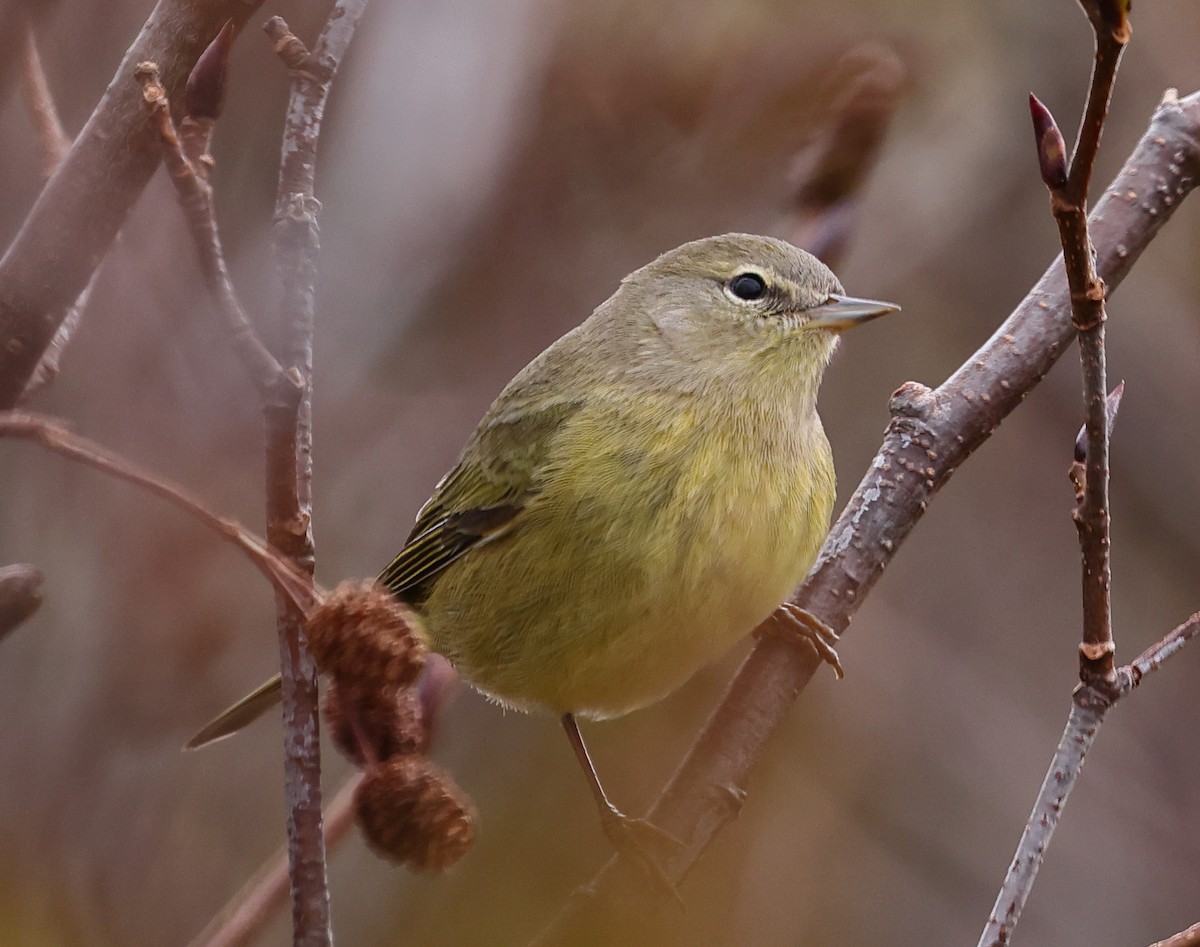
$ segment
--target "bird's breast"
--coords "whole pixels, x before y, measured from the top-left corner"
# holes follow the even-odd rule
[[[584,413],[574,418],[548,464],[536,498],[513,533],[466,556],[442,578],[426,606],[433,640],[480,688],[507,703],[600,717],[617,715],[664,696],[754,628],[790,593],[807,571],[827,528],[835,488],[829,447],[814,410],[795,423],[757,407],[715,415],[704,405],[642,405],[634,419],[613,411]]]

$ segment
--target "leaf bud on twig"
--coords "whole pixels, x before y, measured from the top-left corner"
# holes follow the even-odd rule
[[[230,19],[198,58],[187,80],[185,94],[186,114],[193,118],[218,119],[225,99],[227,69],[234,39],[234,24]]]
[[[1065,142],[1061,132],[1051,113],[1046,107],[1034,94],[1030,93],[1029,104],[1038,152],[1039,168],[1043,181],[1054,192],[1065,186],[1068,174]]]
[[[0,639],[15,629],[38,610],[43,600],[44,574],[34,566],[26,564],[14,564],[0,568]]]

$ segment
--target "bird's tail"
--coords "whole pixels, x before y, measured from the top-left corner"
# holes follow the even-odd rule
[[[281,677],[277,674],[221,713],[207,724],[186,743],[185,749],[191,750],[200,748],[234,734],[258,718],[281,700]]]

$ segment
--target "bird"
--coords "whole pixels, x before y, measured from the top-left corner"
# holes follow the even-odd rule
[[[620,811],[608,798],[588,754],[577,720],[615,718],[662,699],[776,613],[774,627],[804,638],[840,673],[834,632],[786,599],[805,577],[829,528],[836,488],[831,449],[816,408],[819,384],[844,330],[900,309],[891,303],[847,296],[835,275],[818,258],[778,238],[730,232],[685,243],[629,274],[591,316],[548,347],[503,388],[421,510],[404,546],[376,581],[419,614],[428,643],[479,691],[506,707],[557,714],[588,781],[605,833],[619,850],[643,851],[655,828]],[[231,734],[279,699],[278,676],[218,717],[187,744],[193,748]]]

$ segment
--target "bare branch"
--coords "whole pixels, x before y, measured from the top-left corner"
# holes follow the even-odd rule
[[[286,904],[290,884],[288,850],[281,847],[243,886],[205,928],[189,943],[188,947],[245,947],[256,942]],[[364,774],[358,770],[343,783],[324,811],[324,842],[329,849],[336,848],[347,835],[354,821],[354,796]]]
[[[979,941],[979,947],[1002,947],[1008,943],[1030,892],[1053,834],[1059,822],[1068,797],[1077,780],[1087,753],[1098,732],[1109,706],[1108,702],[1091,700],[1092,691],[1081,684],[1075,694],[1064,732],[1048,769],[1005,879]]]
[[[69,151],[71,139],[64,130],[43,69],[32,24],[26,30],[22,82],[22,86],[27,108],[42,145],[45,177],[50,177]],[[62,355],[75,331],[87,306],[96,274],[93,273],[86,286],[64,317],[42,355],[34,372],[19,399],[19,403],[26,403],[42,388],[49,384],[60,371]]]
[[[1072,696],[1073,703],[1063,735],[1042,785],[991,913],[978,942],[979,947],[1003,947],[1009,943],[1057,825],[1061,819],[1070,793],[1080,773],[1087,753],[1098,734],[1107,712],[1117,700],[1133,691],[1148,673],[1157,669],[1200,632],[1200,612],[1197,612],[1115,675],[1117,688],[1080,683]]]
[[[312,575],[315,554],[312,532],[312,470],[311,391],[316,268],[319,246],[317,220],[320,205],[314,194],[317,150],[325,107],[335,75],[367,0],[337,0],[326,22],[312,56],[305,57],[305,68],[291,67],[292,84],[284,130],[275,215],[274,255],[281,288],[278,325],[280,358],[301,381],[301,396],[297,404],[278,408],[267,404],[267,531],[269,541],[301,570]],[[309,947],[327,944],[331,941],[324,844],[322,839],[317,667],[303,637],[303,617],[283,596],[277,596],[277,625],[281,665],[289,851],[295,944]],[[304,48],[277,16],[266,27],[278,50]]]
[[[198,169],[203,166],[185,154],[171,114],[166,92],[159,81],[158,68],[153,62],[143,62],[136,68],[135,77],[142,89],[145,105],[159,131],[164,161],[195,242],[204,279],[224,317],[237,353],[248,376],[265,401],[277,401],[286,407],[299,399],[299,380],[288,375],[262,343],[238,300],[225,260],[217,223],[212,188],[207,179],[209,174]]]
[[[1126,666],[1129,671],[1127,689],[1131,689],[1139,685],[1146,675],[1158,669],[1161,664],[1178,652],[1190,640],[1200,633],[1200,612],[1197,612],[1170,632],[1169,634],[1146,650]]]
[[[1078,334],[1085,412],[1086,445],[1082,494],[1072,515],[1079,535],[1082,563],[1083,630],[1080,648],[1080,678],[1088,685],[1111,690],[1117,686],[1111,617],[1110,584],[1109,424],[1107,417],[1106,354],[1105,350],[1106,286],[1096,272],[1086,210],[1088,187],[1119,62],[1129,30],[1112,30],[1103,9],[1085,6],[1095,31],[1095,57],[1085,112],[1066,181],[1058,186],[1047,178],[1047,165],[1056,149],[1054,139],[1059,130],[1048,110],[1031,95],[1035,130],[1039,139],[1039,160],[1050,194],[1050,205],[1059,230],[1072,307],[1072,322]]]
[[[144,120],[140,92],[128,81],[137,63],[150,59],[158,63],[163,85],[172,97],[179,93],[197,57],[228,19],[240,28],[261,4],[261,0],[159,0],[136,40],[128,50],[108,88],[64,160],[48,182],[9,249],[0,260],[0,407],[11,407],[18,400],[66,314],[76,302],[158,164],[161,151],[157,130]]]
[[[0,412],[0,438],[18,438],[31,441],[70,459],[139,486],[168,501],[203,523],[240,548],[283,596],[304,612],[310,611],[322,593],[309,577],[300,574],[284,559],[268,547],[262,539],[247,531],[234,520],[214,514],[190,491],[146,471],[91,441],[72,433],[55,420],[37,415],[18,412]]]
[[[71,139],[64,130],[42,65],[33,29],[31,25],[26,32],[22,76],[22,90],[28,111],[43,151],[43,164],[45,176],[49,177],[65,157],[71,145]]]
[[[991,339],[935,391],[910,381],[892,396],[892,419],[877,457],[828,536],[812,572],[792,599],[838,631],[845,630],[858,607],[943,484],[1043,377],[1075,335],[1070,316],[1070,299],[1061,260],[1057,259]],[[736,815],[750,769],[820,664],[812,650],[792,647],[772,635],[759,640],[651,813],[654,822],[687,846],[668,866],[673,878],[684,876],[720,829]],[[1200,169],[1200,94],[1181,99],[1167,95],[1126,165],[1098,203],[1091,220],[1098,274],[1115,290],[1137,258],[1195,185]],[[614,858],[587,887],[579,890],[540,942],[569,944],[579,931],[595,931],[651,909],[657,900],[653,887],[641,883],[637,868]]]

